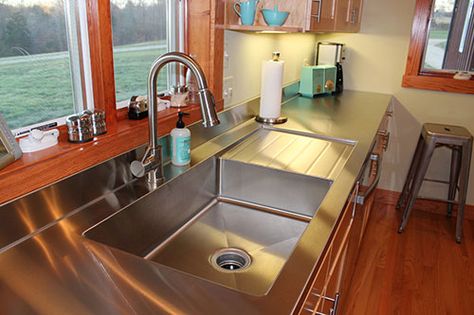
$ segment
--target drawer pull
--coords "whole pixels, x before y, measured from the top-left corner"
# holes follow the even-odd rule
[[[357,204],[362,205],[364,204],[366,198],[374,191],[378,184],[380,180],[381,172],[381,159],[380,155],[373,153],[370,155],[370,159],[372,162],[372,164],[375,169],[375,175],[374,179],[365,192],[358,194],[356,201]]]

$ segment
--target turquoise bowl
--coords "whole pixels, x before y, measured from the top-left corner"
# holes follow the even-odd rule
[[[272,9],[262,9],[262,12],[264,19],[268,26],[282,26],[285,22],[289,15],[289,11],[279,11]]]

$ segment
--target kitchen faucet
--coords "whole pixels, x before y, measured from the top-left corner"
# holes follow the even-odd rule
[[[154,188],[163,181],[163,169],[161,145],[158,144],[157,121],[157,81],[160,70],[167,64],[171,62],[176,62],[185,65],[194,75],[197,81],[203,125],[207,128],[212,127],[220,123],[217,116],[214,97],[208,88],[206,79],[203,70],[195,60],[188,55],[178,52],[171,52],[162,55],[154,61],[151,67],[148,78],[148,110],[149,132],[149,144],[141,161],[136,160],[131,163],[130,168],[133,175],[137,177],[141,177],[147,174],[147,180]]]

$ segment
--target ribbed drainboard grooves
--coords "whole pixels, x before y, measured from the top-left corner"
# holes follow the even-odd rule
[[[262,129],[250,137],[244,142],[231,149],[222,156],[223,159],[229,159],[279,169],[330,179],[335,179],[344,166],[354,147],[352,144],[289,133],[278,131]]]

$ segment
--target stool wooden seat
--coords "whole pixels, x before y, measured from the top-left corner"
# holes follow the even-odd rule
[[[449,181],[431,180],[432,181],[445,183],[449,185],[447,199],[442,199],[448,203],[447,210],[448,216],[451,216],[453,204],[458,204],[456,231],[456,241],[460,244],[462,236],[462,227],[468,184],[471,157],[473,138],[469,131],[464,127],[440,124],[427,123],[423,125],[421,133],[402,192],[399,198],[397,205],[398,209],[404,206],[404,210],[399,230],[399,234],[405,229],[413,206],[416,200],[423,181],[429,181],[425,177],[430,161],[434,151],[437,147],[444,146],[448,147],[452,150]],[[458,203],[455,199],[457,190],[459,192],[458,197]]]

